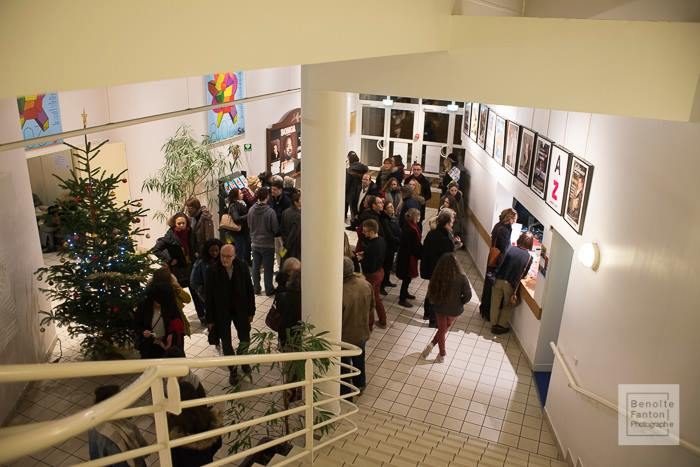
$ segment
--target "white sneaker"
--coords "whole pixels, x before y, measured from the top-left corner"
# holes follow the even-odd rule
[[[435,360],[434,363],[440,364],[444,362],[444,359],[445,357],[441,355],[438,355]]]
[[[422,359],[426,359],[430,354],[434,346],[432,343],[428,343],[427,345],[421,354]]]

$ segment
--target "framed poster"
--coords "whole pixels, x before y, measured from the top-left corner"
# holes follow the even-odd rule
[[[470,137],[473,141],[477,141],[477,135],[479,115],[479,103],[472,102],[471,106],[470,121]]]
[[[485,149],[488,154],[492,156],[494,155],[495,129],[496,119],[496,114],[493,110],[489,109],[488,116],[486,138],[486,144]]]
[[[552,149],[550,160],[546,193],[545,199],[547,204],[559,215],[563,213],[565,190],[568,174],[568,169],[570,162],[571,154],[560,146],[554,145]]]
[[[552,142],[538,134],[535,140],[535,148],[533,164],[532,180],[531,187],[532,191],[544,199],[545,195],[548,174],[549,164],[552,148]]]
[[[469,135],[469,130],[471,115],[471,103],[467,102],[465,102],[464,107],[463,128],[463,132],[466,136],[468,139]]]
[[[506,123],[506,137],[504,155],[504,166],[508,171],[514,175],[516,174],[517,165],[518,143],[519,142],[520,126],[513,122],[508,120]]]
[[[482,104],[480,107],[479,120],[478,132],[477,139],[477,144],[485,149],[486,137],[488,118],[488,114],[489,110],[488,107]]]
[[[301,109],[297,108],[291,110],[284,114],[278,122],[272,125],[266,130],[267,134],[267,166],[269,171],[274,175],[279,175],[284,176],[293,173],[298,165],[298,160],[301,159]]]
[[[521,131],[518,155],[517,174],[517,178],[529,187],[532,173],[533,157],[533,153],[535,136],[535,132],[522,126]]]
[[[58,96],[58,93],[42,94],[18,97],[17,102],[21,130],[24,141],[25,140],[62,133],[62,127]],[[62,142],[61,138],[54,141],[27,145],[27,149],[31,149],[56,144]]]
[[[243,105],[229,105],[207,111],[207,133],[210,143],[216,142],[231,138],[245,133],[245,118]],[[205,94],[209,104],[226,103],[232,103],[237,99],[245,97],[244,77],[243,72],[223,72],[204,76]]]
[[[498,115],[496,117],[494,135],[494,143],[493,156],[498,164],[503,165],[504,154],[505,146],[505,140],[506,120]]]
[[[568,224],[572,226],[577,233],[581,234],[583,230],[588,200],[593,172],[593,166],[579,157],[573,156],[569,170],[569,174],[567,188],[567,197],[566,208],[564,212],[564,218]]]

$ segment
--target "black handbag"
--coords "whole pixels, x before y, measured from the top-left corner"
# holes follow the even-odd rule
[[[266,316],[265,321],[266,325],[272,330],[279,333],[281,327],[282,321],[282,316],[277,308],[276,299],[275,299],[268,312]]]

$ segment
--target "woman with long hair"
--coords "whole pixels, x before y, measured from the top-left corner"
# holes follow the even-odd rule
[[[191,268],[195,258],[194,236],[189,225],[189,220],[186,214],[182,212],[178,212],[169,219],[168,224],[169,228],[163,237],[159,238],[151,251],[168,266],[177,279],[180,286],[184,288],[189,286]]]
[[[220,228],[220,237],[223,243],[233,243],[236,248],[236,252],[237,256],[245,261],[249,264],[251,263],[251,242],[247,219],[248,207],[243,198],[242,192],[237,188],[232,188],[229,192],[226,199],[227,203],[227,212],[235,224],[241,229],[236,231]]]
[[[219,411],[209,406],[202,405],[183,409],[179,415],[169,413],[167,417],[171,440],[208,431],[222,426],[222,416]],[[196,467],[211,463],[215,454],[222,446],[222,436],[213,436],[181,446],[171,448],[172,463],[173,467]],[[189,382],[181,381],[179,385],[180,389],[180,398],[184,401],[198,398],[196,390]]]
[[[170,347],[177,346],[184,349],[184,339],[185,327],[176,302],[175,292],[171,282],[170,274],[166,268],[155,271],[153,278],[147,286],[144,300],[139,305],[136,315],[136,325],[138,336],[138,348],[143,358],[161,358]]]
[[[401,203],[402,197],[401,199],[400,185],[396,177],[390,177],[383,185],[380,194],[385,199],[385,204],[390,203],[394,205],[395,209],[398,208]]]
[[[470,300],[472,295],[470,284],[466,275],[453,253],[446,253],[439,259],[430,280],[426,299],[430,302],[431,310],[435,313],[437,322],[437,331],[434,337],[421,354],[422,358],[427,358],[436,344],[439,346],[439,354],[434,363],[442,363],[446,355],[445,343],[447,332],[457,317],[463,313],[464,304]]]

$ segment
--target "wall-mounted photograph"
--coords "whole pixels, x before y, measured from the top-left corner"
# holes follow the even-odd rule
[[[545,194],[549,164],[552,148],[552,142],[545,138],[539,135],[537,135],[535,142],[535,148],[533,166],[532,180],[531,187],[532,191],[544,199]]]
[[[580,234],[582,233],[584,224],[593,171],[593,166],[579,157],[573,156],[571,166],[569,172],[569,179],[567,189],[567,200],[564,218],[569,225]]]
[[[520,125],[508,120],[506,124],[506,137],[504,155],[504,166],[508,171],[514,175],[516,174],[517,164],[518,146],[520,130]]]
[[[560,146],[553,145],[549,167],[545,201],[557,214],[562,215],[565,202],[566,191],[565,191],[571,154]]]
[[[464,107],[463,130],[464,135],[465,134],[467,138],[469,137],[469,133],[471,114],[471,103],[467,102],[465,102]]]
[[[522,126],[521,131],[518,155],[517,174],[517,178],[529,187],[531,178],[532,170],[534,144],[535,136],[535,132]]]
[[[498,164],[503,165],[504,158],[505,142],[506,120],[503,118],[497,115],[496,118],[494,134],[494,143],[493,156]]]
[[[480,107],[479,103],[474,102],[471,104],[470,123],[470,137],[473,141],[477,141],[477,137],[479,114],[479,107]]]
[[[492,156],[494,155],[495,129],[496,122],[496,118],[497,114],[493,110],[489,109],[488,116],[487,130],[486,139],[486,145],[485,149],[488,154]]]
[[[477,142],[481,147],[485,149],[486,135],[488,115],[489,110],[488,107],[482,104],[480,107],[479,120],[478,134],[477,138]]]

